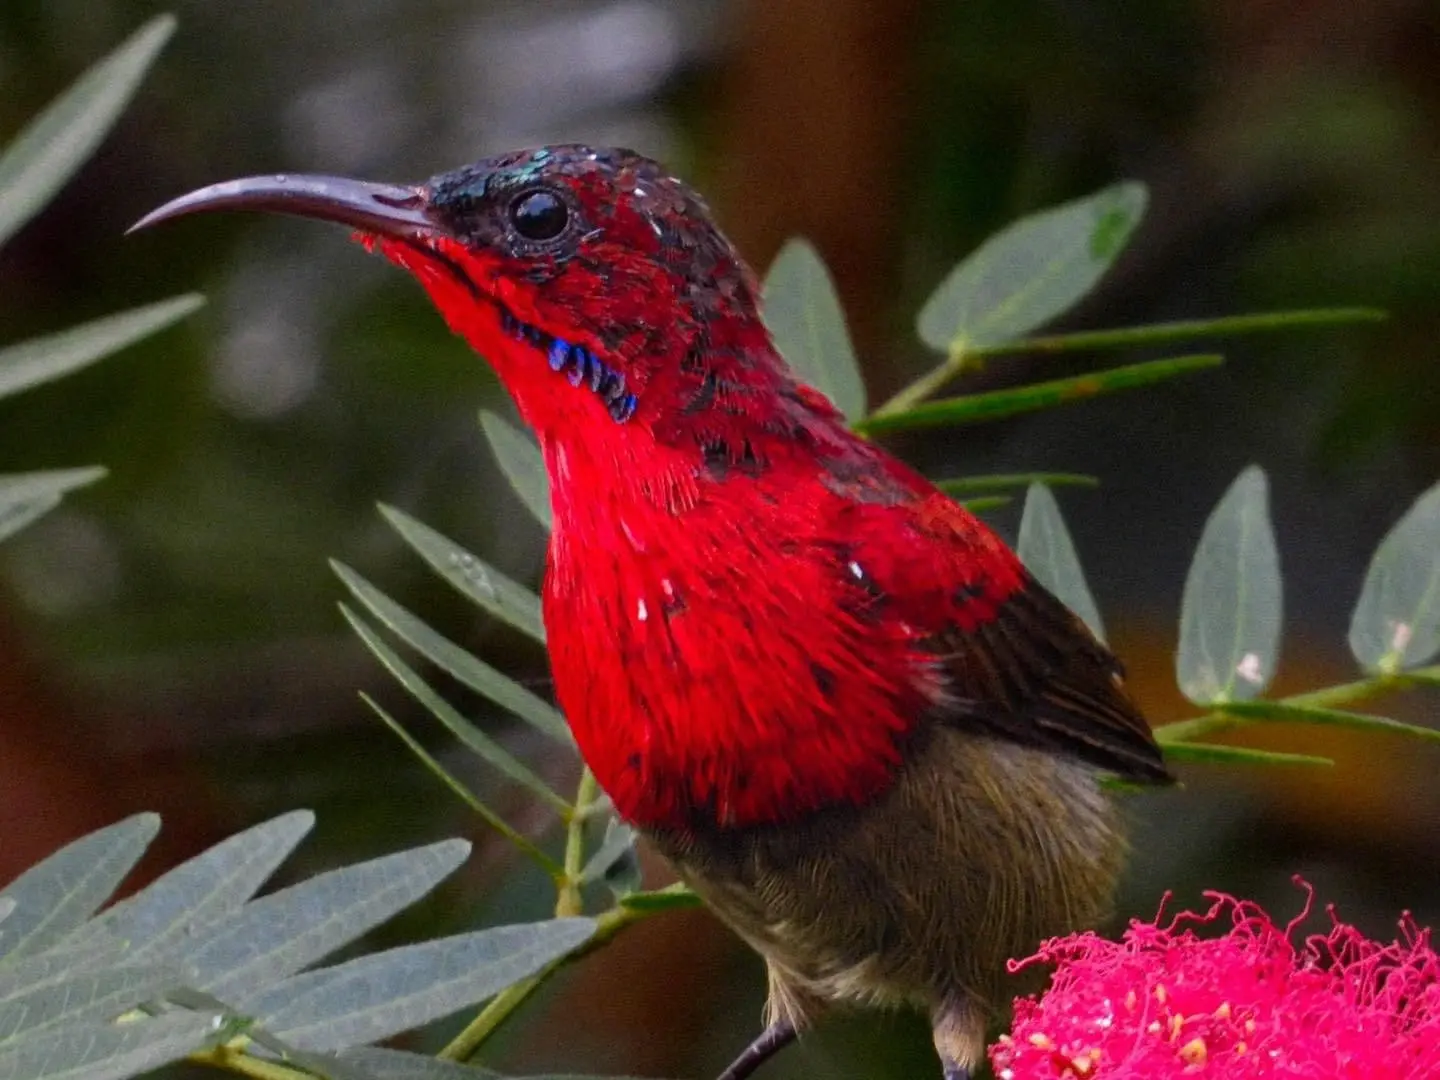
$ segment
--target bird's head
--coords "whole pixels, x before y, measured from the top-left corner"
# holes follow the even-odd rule
[[[452,327],[491,363],[542,438],[563,426],[636,423],[649,431],[658,418],[708,392],[713,399],[716,365],[737,368],[726,380],[738,386],[783,376],[761,320],[756,279],[715,224],[702,198],[654,161],[627,150],[560,145],[499,155],[407,187],[320,176],[268,175],[215,184],[169,202],[137,222],[137,228],[193,212],[249,208],[335,221],[353,227],[363,242],[414,274]]]

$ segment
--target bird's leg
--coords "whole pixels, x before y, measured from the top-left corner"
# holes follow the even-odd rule
[[[776,1020],[763,1030],[734,1060],[719,1076],[717,1080],[745,1080],[762,1064],[796,1039],[797,1031],[795,1024],[788,1020]]]
[[[984,1012],[964,998],[954,998],[935,1009],[932,1015],[933,1042],[942,1064],[944,1080],[970,1080],[971,1070],[983,1058],[985,1043]]]

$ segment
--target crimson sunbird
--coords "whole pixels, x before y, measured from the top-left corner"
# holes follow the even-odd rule
[[[450,327],[489,362],[540,442],[554,512],[542,598],[555,691],[584,758],[621,817],[637,826],[714,911],[766,960],[769,986],[765,1028],[722,1075],[742,1080],[833,1002],[924,1008],[947,1080],[966,1078],[984,1054],[986,1023],[1004,1003],[1006,959],[1104,915],[1120,871],[1125,841],[1102,777],[1157,784],[1172,780],[1148,725],[1124,688],[1119,662],[988,527],[882,448],[853,434],[827,397],[796,379],[766,331],[758,282],[697,193],[654,161],[627,150],[559,145],[495,156],[409,187],[331,177],[270,175],[215,184],[160,206],[140,226],[198,211],[253,208],[337,221],[418,280]]]

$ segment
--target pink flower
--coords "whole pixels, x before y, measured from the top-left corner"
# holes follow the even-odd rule
[[[1430,930],[1418,928],[1408,914],[1401,917],[1397,941],[1375,942],[1331,915],[1331,932],[1294,942],[1297,925],[1308,915],[1314,892],[1297,879],[1309,894],[1304,911],[1282,930],[1255,904],[1211,892],[1212,907],[1203,914],[1183,912],[1164,925],[1134,921],[1118,943],[1088,932],[1046,942],[1036,955],[1011,966],[1016,970],[1039,962],[1057,965],[1050,989],[1040,997],[1016,1001],[1013,1029],[989,1050],[999,1080],[1161,1080],[1173,1077],[1211,1077],[1229,1080],[1440,1080],[1440,960],[1430,943]],[[1194,929],[1228,921],[1231,928],[1222,936],[1201,938]]]

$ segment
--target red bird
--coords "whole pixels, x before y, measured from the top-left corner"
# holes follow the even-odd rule
[[[986,526],[884,450],[852,434],[827,398],[798,381],[776,350],[762,320],[758,283],[694,190],[633,151],[565,145],[500,155],[407,188],[325,177],[267,176],[214,185],[166,204],[139,224],[201,210],[248,207],[339,221],[418,279],[450,326],[490,362],[539,440],[549,475],[554,522],[542,599],[556,691],[586,761],[621,815],[640,828],[723,920],[764,956],[769,971],[768,1026],[723,1075],[740,1080],[833,1003],[922,1006],[948,1079],[964,1078],[983,1056],[986,1022],[1004,1002],[1005,960],[1103,915],[1120,869],[1124,843],[1101,774],[1147,783],[1171,780],[1148,725],[1124,690],[1118,662]]]

